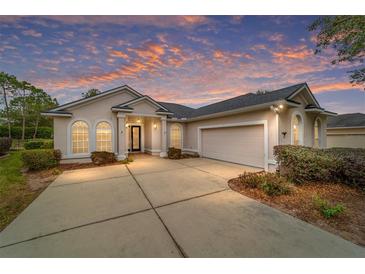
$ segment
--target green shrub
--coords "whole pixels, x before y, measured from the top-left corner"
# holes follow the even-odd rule
[[[43,141],[28,141],[24,143],[24,148],[28,150],[35,149],[39,149],[43,148]]]
[[[115,157],[114,153],[105,151],[95,151],[91,153],[91,159],[94,164],[99,165],[110,163],[112,163],[116,161],[116,157]]]
[[[36,138],[49,139],[53,138],[53,128],[51,127],[38,127],[37,132]],[[16,126],[12,126],[11,129],[11,134],[12,138],[17,139],[21,139],[22,137],[22,127]],[[35,131],[35,127],[26,127],[25,130],[25,139],[32,139]],[[8,135],[8,130],[7,126],[2,125],[1,127],[0,125],[0,137],[7,137]]]
[[[181,159],[182,155],[182,151],[183,150],[172,147],[170,147],[168,150],[168,158],[171,159]]]
[[[325,218],[331,218],[336,216],[340,214],[345,211],[345,207],[341,204],[331,205],[328,201],[323,199],[318,196],[315,196],[313,199],[314,204]]]
[[[324,151],[337,159],[338,164],[336,168],[335,177],[336,181],[342,182],[351,185],[359,187],[365,189],[365,149],[357,148],[331,148]]]
[[[0,156],[8,153],[11,147],[12,143],[12,139],[7,137],[0,137]]]
[[[283,145],[274,147],[274,154],[278,163],[278,169],[281,175],[296,183],[302,183],[308,181],[333,181],[345,183],[354,186],[365,188],[365,149],[340,148],[322,149],[316,149],[307,147],[287,145]]]
[[[252,188],[258,188],[265,180],[261,173],[256,173],[244,172],[244,173],[239,175],[239,180],[245,187]]]
[[[258,188],[265,192],[267,195],[272,196],[287,195],[291,193],[291,188],[285,179],[279,175],[275,173],[264,173],[266,172],[250,173],[246,172],[239,176],[239,180],[245,187],[252,188]]]
[[[25,143],[24,144],[24,148],[28,150],[35,149],[53,149],[53,141],[51,140],[30,140]]]
[[[279,181],[272,180],[274,181],[268,181],[260,185],[260,187],[267,195],[272,196],[287,195],[291,193],[291,190],[288,184],[285,184]]]
[[[279,165],[279,171],[281,175],[296,183],[302,183],[308,181],[320,181],[331,178],[336,167],[337,161],[332,156],[325,153],[321,150],[300,146],[284,145],[286,146],[278,146],[274,147],[274,154]]]
[[[24,163],[25,166],[29,168],[29,170],[39,170],[46,169],[57,166],[61,157],[61,153],[59,150],[47,149],[35,149],[33,150],[25,150],[21,152],[22,159]]]

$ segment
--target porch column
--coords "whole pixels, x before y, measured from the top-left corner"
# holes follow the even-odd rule
[[[118,160],[122,160],[126,158],[127,157],[126,152],[126,129],[125,124],[126,116],[124,113],[118,112],[117,116],[118,122],[118,133],[117,131],[118,137],[118,157],[117,155]]]
[[[160,157],[166,157],[167,155],[167,128],[166,117],[161,117],[161,148]]]

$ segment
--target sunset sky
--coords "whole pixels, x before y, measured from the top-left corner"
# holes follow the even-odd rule
[[[196,107],[261,89],[271,90],[303,82],[307,82],[322,106],[337,113],[365,112],[365,94],[362,86],[353,87],[348,81],[348,71],[356,67],[348,64],[331,65],[334,50],[329,50],[320,55],[314,55],[315,35],[307,31],[306,27],[316,18],[312,16],[126,16],[64,16],[30,17],[0,16],[0,70],[16,75],[20,80],[26,80],[43,89],[63,103],[77,99],[90,88],[104,90],[124,84],[128,84],[137,90],[158,100],[174,102]]]

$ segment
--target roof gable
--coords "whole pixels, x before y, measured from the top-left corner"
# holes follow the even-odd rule
[[[309,87],[305,82],[301,87],[287,97],[286,99],[292,100],[296,101],[296,100],[298,97],[303,98],[306,102],[307,100],[306,105],[313,105],[319,108],[321,108],[319,103],[314,96]]]
[[[119,87],[105,91],[97,95],[91,97],[85,98],[84,98],[71,102],[61,105],[49,111],[54,112],[62,111],[69,108],[74,107],[80,106],[93,101],[98,100],[104,97],[114,94],[122,92],[127,92],[133,96],[133,97],[138,98],[143,97],[143,95],[138,92],[130,87],[126,85],[124,85]]]
[[[152,99],[151,97],[147,96],[144,96],[137,98],[127,102],[114,106],[112,107],[115,108],[122,108],[129,107],[133,108],[134,105],[140,104],[143,102],[148,103],[154,106],[156,109],[157,110],[169,111],[167,108],[158,102]]]

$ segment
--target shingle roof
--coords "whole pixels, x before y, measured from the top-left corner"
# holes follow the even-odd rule
[[[183,105],[172,103],[163,102],[159,102],[159,103],[169,110],[174,113],[174,117],[179,118],[186,118],[190,117],[192,112],[196,110],[195,109]]]
[[[180,118],[193,118],[206,115],[247,107],[262,104],[286,99],[287,98],[301,88],[307,84],[305,83],[301,83],[299,84],[265,93],[263,94],[258,94],[250,93],[242,95],[222,101],[205,106],[195,109],[187,107],[182,105],[170,103],[160,102],[162,104],[172,112],[175,113],[175,117]]]
[[[327,127],[329,128],[344,127],[365,127],[365,114],[363,113],[351,113],[347,114],[344,114],[333,117],[328,117]]]

